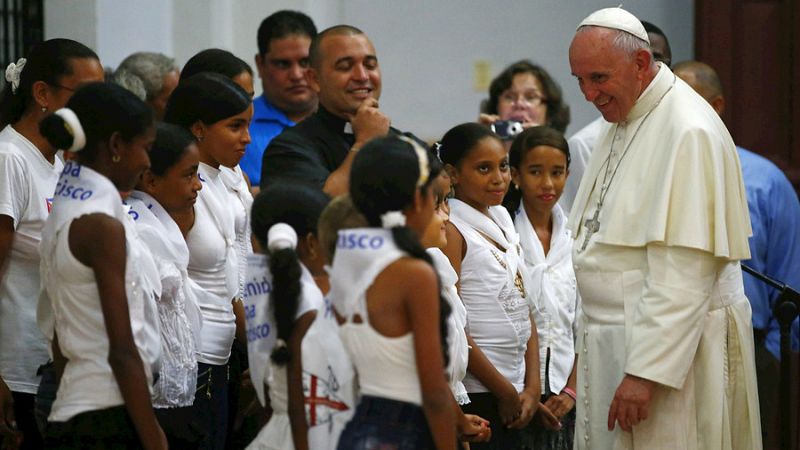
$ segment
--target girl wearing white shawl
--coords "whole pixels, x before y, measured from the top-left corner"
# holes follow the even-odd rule
[[[259,244],[267,253],[252,256],[249,260],[244,303],[248,328],[248,352],[252,381],[260,401],[265,404],[265,388],[268,384],[269,403],[273,411],[269,421],[248,448],[259,450],[324,450],[335,449],[342,430],[351,417],[355,403],[355,376],[350,360],[338,335],[338,326],[330,306],[314,279],[324,274],[324,257],[317,238],[317,222],[330,197],[317,189],[300,185],[274,185],[261,192],[254,202],[252,227]]]
[[[543,393],[536,418],[537,426],[534,431],[535,448],[550,450],[572,450],[574,431],[575,382],[575,335],[578,300],[576,281],[571,259],[572,242],[565,215],[557,203],[566,183],[570,158],[566,140],[559,132],[548,127],[532,127],[516,136],[510,150],[511,177],[515,186],[506,196],[504,203],[514,217],[515,227],[519,234],[526,268],[526,285],[533,287],[538,296],[531,298],[536,310],[535,318],[539,337],[540,375]]]
[[[151,165],[126,201],[130,207],[129,214],[134,220],[140,235],[154,257],[159,270],[162,288],[157,304],[161,336],[162,354],[158,379],[153,389],[153,404],[171,447],[181,448],[198,443],[200,436],[191,426],[191,413],[189,409],[193,403],[196,388],[197,364],[196,352],[199,346],[202,319],[196,296],[205,294],[188,276],[189,251],[184,236],[194,221],[194,204],[201,186],[197,174],[199,155],[194,138],[188,131],[176,126],[162,123],[158,125],[156,140],[150,152]]]
[[[460,293],[468,314],[468,332],[473,341],[467,376],[464,381],[472,403],[463,406],[464,411],[489,419],[492,429],[492,439],[486,444],[474,444],[473,448],[506,449],[530,448],[531,444],[522,429],[527,427],[538,407],[540,394],[539,361],[536,329],[527,297],[535,287],[528,287],[523,279],[524,270],[518,236],[507,211],[500,205],[510,183],[508,153],[499,138],[487,128],[478,124],[468,123],[457,126],[446,133],[441,142],[440,155],[454,186],[455,198],[450,201],[450,221],[447,226],[447,245],[445,253],[459,276]]]
[[[148,150],[155,137],[152,110],[131,93],[116,85],[98,83],[81,87],[63,108],[42,121],[40,131],[54,147],[77,152],[75,159],[66,163],[54,193],[53,209],[45,225],[40,249],[42,278],[54,319],[53,352],[57,369],[63,369],[57,396],[49,418],[46,448],[130,448],[167,449],[167,442],[152,410],[149,390],[160,349],[155,296],[162,291],[156,265],[139,237],[134,224],[123,206],[119,192],[132,190],[142,173],[149,165]]]

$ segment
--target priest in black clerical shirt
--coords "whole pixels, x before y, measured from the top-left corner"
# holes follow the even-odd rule
[[[391,128],[389,118],[377,108],[381,90],[381,74],[375,50],[367,36],[357,28],[346,25],[340,25],[322,31],[312,41],[309,53],[311,68],[309,74],[311,87],[318,92],[319,108],[317,112],[294,127],[288,128],[270,142],[264,153],[262,166],[261,189],[273,183],[290,180],[309,183],[319,187],[333,197],[347,192],[350,168],[355,153],[369,140],[391,134],[401,134],[398,130]]]

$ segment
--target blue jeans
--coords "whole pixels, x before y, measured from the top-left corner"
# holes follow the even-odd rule
[[[200,444],[200,449],[207,450],[225,450],[228,420],[228,365],[212,365],[198,362],[198,377],[196,394],[193,406],[195,422],[201,429],[207,432],[205,439]]]
[[[394,450],[417,450],[436,449],[424,412],[420,406],[395,400],[364,395],[361,399],[351,420],[346,426],[340,437],[337,448],[341,450],[369,450],[381,448],[390,448]]]

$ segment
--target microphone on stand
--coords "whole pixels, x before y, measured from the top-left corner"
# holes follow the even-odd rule
[[[785,283],[776,280],[742,263],[741,269],[771,287],[779,291],[773,310],[773,314],[780,325],[780,352],[781,356],[780,367],[780,384],[779,388],[780,396],[780,447],[784,450],[791,450],[792,427],[790,422],[791,412],[790,383],[791,379],[790,348],[790,332],[793,321],[800,313],[800,293]]]

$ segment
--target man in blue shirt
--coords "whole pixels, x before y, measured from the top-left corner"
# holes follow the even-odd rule
[[[767,159],[745,149],[737,146],[742,170],[753,234],[749,240],[751,259],[742,262],[754,269],[789,285],[795,289],[800,289],[800,202],[790,182],[780,169]],[[777,391],[779,375],[778,363],[780,356],[780,332],[778,323],[772,312],[779,292],[744,272],[744,288],[753,310],[752,318],[756,345],[756,359],[763,432],[775,429],[767,425],[773,421],[777,406]],[[726,104],[718,74],[709,65],[694,61],[686,61],[675,66],[674,72],[691,86],[708,101],[717,113],[721,114]],[[791,328],[792,349],[797,351],[800,341],[800,327],[796,319]]]
[[[286,128],[293,126],[309,115],[316,109],[317,101],[316,93],[310,88],[306,76],[308,68],[308,51],[311,40],[317,33],[314,23],[307,15],[295,11],[281,10],[263,20],[259,27],[257,37],[259,53],[255,55],[255,62],[262,84],[263,94],[254,100],[254,114],[250,126],[251,143],[247,146],[245,154],[240,162],[240,166],[249,178],[254,190],[260,183],[263,152],[271,140]]]

